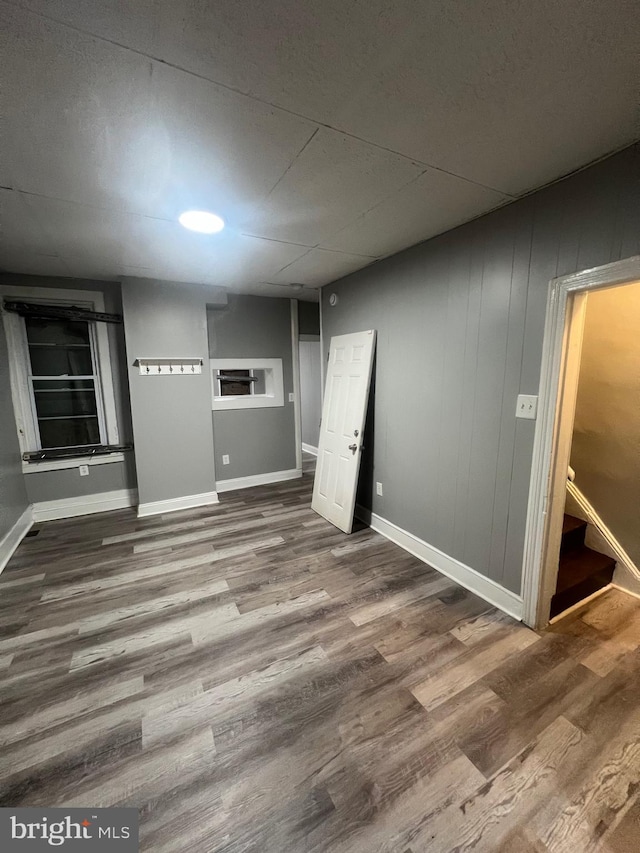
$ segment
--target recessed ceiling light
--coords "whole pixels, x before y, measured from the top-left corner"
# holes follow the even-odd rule
[[[180,224],[187,229],[201,233],[210,234],[216,233],[222,230],[225,224],[222,218],[210,212],[194,210],[190,210],[182,213],[179,217]]]

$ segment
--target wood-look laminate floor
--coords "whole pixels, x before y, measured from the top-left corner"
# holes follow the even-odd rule
[[[301,480],[224,495],[218,506],[141,520],[130,510],[41,525],[38,535],[25,540],[0,579],[0,798],[2,805],[137,806],[141,817],[142,851],[208,853],[445,853],[452,851],[523,853],[640,850],[640,601],[613,591],[541,636],[505,616],[366,528],[347,538],[309,510],[311,475]]]

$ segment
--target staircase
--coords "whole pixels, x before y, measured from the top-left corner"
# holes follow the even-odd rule
[[[589,548],[584,544],[587,523],[565,513],[564,518],[556,592],[552,598],[550,615],[552,618],[610,583],[615,569],[615,560]]]

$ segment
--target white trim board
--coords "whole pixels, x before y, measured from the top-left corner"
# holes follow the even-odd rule
[[[140,504],[137,513],[138,517],[144,517],[210,505],[217,504],[219,500],[217,491],[204,493]]]
[[[389,521],[359,505],[356,508],[356,516],[367,524],[374,530],[426,563],[430,566],[517,620],[522,620],[523,605],[522,598],[471,568]]]
[[[112,491],[82,496],[33,503],[33,518],[35,522],[41,522],[69,518],[131,507],[137,503],[137,490],[123,489]]]
[[[613,584],[607,584],[607,585],[597,590],[593,593],[569,607],[549,620],[549,625],[553,625],[567,616],[575,612],[613,588]]]
[[[301,478],[302,476],[302,468],[298,468],[281,471],[273,472],[217,481],[216,486],[218,492],[224,492],[248,488]]]
[[[585,496],[572,481],[567,481],[567,491],[576,502],[586,517],[587,522],[593,526],[605,541],[615,556],[616,562],[620,564],[632,575],[640,581],[640,571],[631,558],[601,518]]]
[[[2,572],[17,548],[31,528],[34,520],[32,508],[30,504],[0,541],[0,573]]]
[[[580,609],[589,603],[598,598],[605,593],[613,589],[640,600],[640,594],[631,591],[617,584],[612,582],[591,594],[584,599],[571,606],[561,613],[550,619],[549,624],[553,625],[569,615]]]
[[[321,383],[321,405],[323,405],[324,400],[324,396],[326,367],[324,345],[323,320],[323,306],[322,289],[320,289],[319,298],[319,310],[320,332],[320,346],[321,350],[320,357]]]
[[[299,342],[298,337],[299,333],[298,300],[291,298],[290,303],[291,339],[292,361],[292,371],[294,414],[295,447],[296,455],[296,468],[300,469],[302,466],[302,449],[301,445],[302,429],[301,394],[300,371],[300,359]]]
[[[301,447],[303,452],[309,453],[315,456],[319,455],[318,454],[318,448],[309,444],[302,442]]]

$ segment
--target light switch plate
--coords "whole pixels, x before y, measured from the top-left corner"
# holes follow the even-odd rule
[[[536,420],[537,411],[538,397],[535,395],[518,395],[517,402],[516,417],[519,418]]]
[[[222,463],[223,465],[227,465],[230,464],[230,458],[228,454],[223,454],[222,457]]]

